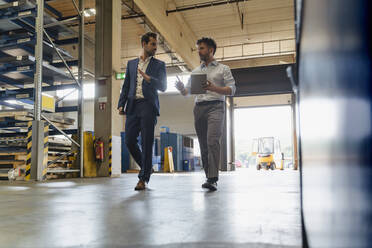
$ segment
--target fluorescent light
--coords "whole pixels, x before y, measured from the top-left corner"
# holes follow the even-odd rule
[[[90,17],[96,15],[96,9],[92,8],[88,9],[85,9],[84,12],[84,16],[86,17]]]
[[[15,100],[8,100],[4,101],[10,104],[17,104],[19,103]]]

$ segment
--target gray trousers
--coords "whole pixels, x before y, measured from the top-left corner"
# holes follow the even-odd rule
[[[205,172],[207,178],[218,178],[219,173],[220,159],[220,152],[222,131],[224,123],[224,110],[225,112],[224,102],[220,102],[218,103],[214,102],[214,103],[200,105],[196,104],[194,108],[194,115],[195,127],[199,142],[202,162]]]

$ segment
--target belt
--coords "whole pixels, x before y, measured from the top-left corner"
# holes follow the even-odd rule
[[[135,99],[135,103],[140,103],[148,101],[144,98],[138,98],[140,99]]]
[[[198,106],[211,105],[216,104],[223,103],[223,101],[218,100],[214,100],[212,101],[208,101],[196,102],[197,107]]]

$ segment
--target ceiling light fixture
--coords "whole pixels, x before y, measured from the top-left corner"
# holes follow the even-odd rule
[[[85,9],[84,12],[84,16],[86,17],[90,17],[96,15],[96,9],[94,8],[88,8],[90,9]]]

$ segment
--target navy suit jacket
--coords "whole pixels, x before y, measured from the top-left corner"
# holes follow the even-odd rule
[[[158,95],[158,90],[164,92],[167,87],[166,68],[164,62],[159,60],[152,57],[150,61],[146,70],[146,74],[151,77],[151,81],[148,83],[143,80],[142,85],[142,89],[144,98],[148,100],[153,106],[157,116],[161,115],[160,114],[160,109]],[[124,82],[118,104],[118,108],[120,107],[124,107],[124,112],[129,115],[134,113],[134,103],[136,95],[137,82],[137,78],[139,58],[128,61]]]

